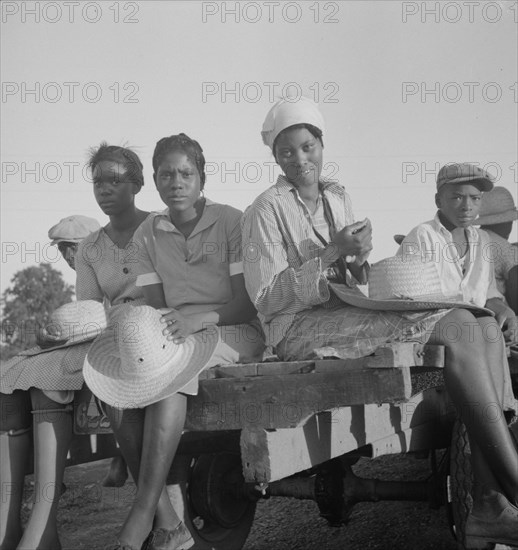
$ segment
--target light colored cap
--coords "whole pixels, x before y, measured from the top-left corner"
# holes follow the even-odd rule
[[[482,198],[479,216],[476,221],[476,225],[490,225],[511,222],[518,219],[518,211],[515,205],[514,200],[510,191],[503,187],[499,187],[494,188],[491,192],[484,194]]]
[[[475,165],[468,163],[454,163],[443,166],[440,170],[437,176],[437,191],[444,185],[453,183],[456,184],[469,184],[478,185],[481,191],[490,191],[494,186],[494,179],[491,174]]]
[[[64,218],[58,223],[49,229],[48,233],[48,237],[52,240],[51,244],[55,245],[62,241],[79,243],[80,242],[91,233],[98,230],[101,226],[95,219],[81,215],[74,215]]]
[[[147,305],[137,306],[123,304],[110,310],[107,330],[93,343],[84,362],[83,372],[86,383],[95,395],[110,405],[120,409],[133,408],[140,408],[159,401],[180,391],[203,370],[212,357],[219,339],[218,332],[214,326],[189,336],[183,344],[176,344],[163,335],[165,325],[161,322],[162,312]]]
[[[266,116],[261,133],[264,144],[273,149],[273,145],[276,138],[283,130],[291,126],[304,123],[313,125],[318,128],[324,133],[324,120],[322,115],[319,110],[318,105],[313,101],[305,97],[291,98],[282,99],[275,103]]]

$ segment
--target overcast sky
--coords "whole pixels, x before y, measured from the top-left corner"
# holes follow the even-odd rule
[[[274,183],[278,171],[259,135],[263,119],[274,101],[286,94],[307,96],[319,101],[326,123],[324,138],[324,174],[338,179],[350,193],[357,219],[371,218],[374,232],[373,261],[391,255],[397,250],[391,235],[405,232],[434,215],[435,174],[442,163],[475,162],[486,168],[517,198],[518,2],[405,2],[385,1],[229,2],[163,1],[129,2],[2,2],[1,65],[2,242],[1,291],[18,269],[49,260],[73,284],[75,275],[48,245],[47,229],[68,214],[84,214],[108,222],[96,204],[84,165],[88,148],[103,141],[134,146],[144,162],[146,183],[137,200],[141,209],[163,209],[152,179],[151,156],[157,139],[183,131],[200,142],[208,160],[207,197],[244,209],[258,193]],[[515,224],[512,240],[518,240]]]

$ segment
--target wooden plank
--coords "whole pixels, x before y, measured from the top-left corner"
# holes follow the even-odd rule
[[[186,429],[196,431],[232,430],[250,427],[273,428],[290,428],[302,425],[317,412],[345,406],[375,403],[393,403],[407,400],[411,393],[410,369],[379,369],[357,368],[330,372],[314,372],[310,374],[294,374],[271,376],[236,378],[225,378],[200,381],[199,394],[189,399],[186,423]]]
[[[251,426],[241,432],[241,447],[243,470],[246,482],[268,482],[278,480],[364,446],[384,441],[376,447],[376,454],[414,451],[433,447],[439,433],[442,437],[454,414],[454,410],[443,388],[432,388],[414,396],[406,403],[343,407],[315,415],[303,426],[292,429],[267,430]]]

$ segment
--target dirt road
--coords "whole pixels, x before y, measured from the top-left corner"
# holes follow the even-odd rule
[[[439,510],[429,510],[427,503],[397,502],[386,502],[359,504],[355,508],[349,525],[338,529],[328,527],[327,522],[319,517],[317,505],[312,502],[281,498],[274,498],[259,502],[253,526],[243,550],[456,550],[456,545],[449,531],[444,507]],[[63,550],[101,550],[113,541],[133,499],[135,487],[129,480],[122,488],[103,488],[100,483],[107,469],[107,460],[91,464],[77,466],[67,469],[65,481],[67,489],[61,500],[59,521]],[[363,460],[355,468],[356,473],[363,476],[382,477],[389,479],[424,479],[429,474],[427,461],[405,456],[396,456],[373,460]]]

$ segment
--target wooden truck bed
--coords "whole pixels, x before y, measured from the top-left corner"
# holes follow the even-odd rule
[[[440,369],[444,363],[444,347],[399,343],[380,347],[372,356],[351,360],[331,359],[295,362],[271,362],[215,367],[201,373],[199,395],[189,398],[185,440],[190,442],[201,439],[209,450],[212,442],[223,441],[240,450],[245,481],[266,482],[278,480],[336,457],[359,449],[371,456],[446,447],[448,445],[454,412],[440,383],[421,391],[413,389],[413,373]],[[71,464],[105,457],[116,453],[107,420],[98,408],[89,391],[85,389],[78,393],[74,404],[76,440],[71,452]],[[88,451],[87,439],[81,435],[90,435]]]

